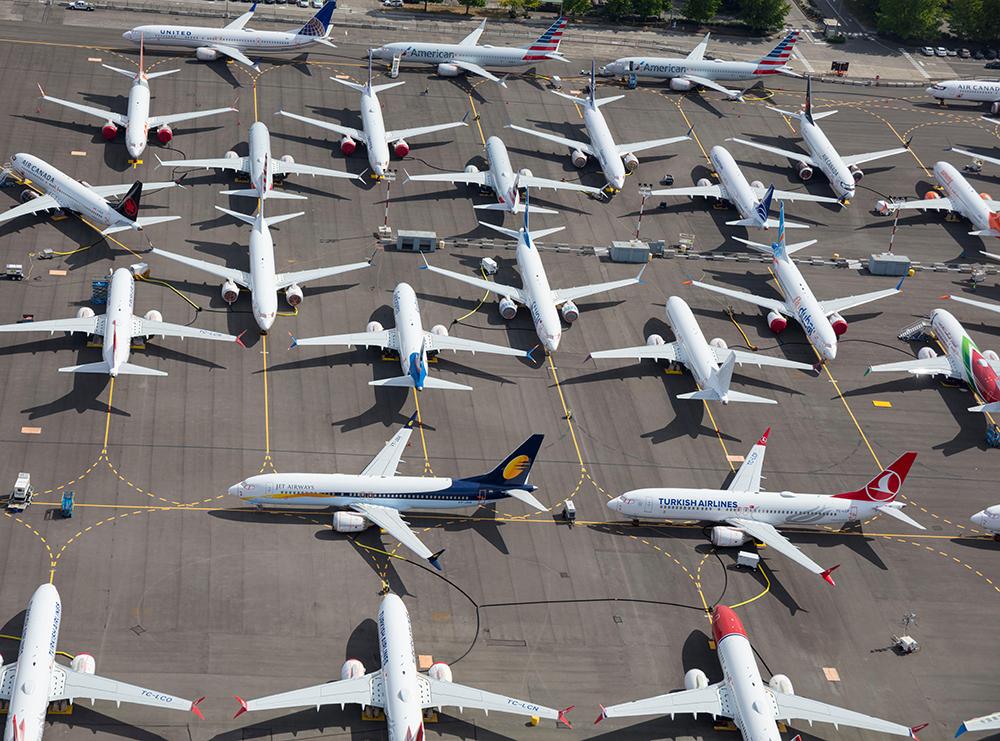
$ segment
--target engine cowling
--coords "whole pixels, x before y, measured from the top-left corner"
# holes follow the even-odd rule
[[[567,322],[571,324],[579,318],[579,308],[571,301],[566,301],[561,308],[561,314],[563,319]]]
[[[80,319],[87,318],[91,318],[95,316],[94,310],[90,307],[84,306],[85,307],[80,307],[76,313],[76,318]]]
[[[349,136],[343,136],[339,145],[343,155],[350,156],[357,149],[357,144],[355,140]]]
[[[777,334],[781,333],[787,326],[787,318],[772,310],[767,314],[767,320],[771,331]]]
[[[992,200],[991,196],[988,192],[982,192],[978,194],[980,198],[985,201],[989,201]]]
[[[465,174],[475,174],[479,173],[479,169],[477,166],[470,164],[465,167],[464,170]]]
[[[285,289],[285,294],[286,302],[293,308],[298,306],[302,301],[304,296],[302,288],[297,284],[293,284]]]
[[[579,149],[573,149],[570,156],[572,164],[577,168],[583,168],[587,162],[587,155]]]
[[[710,539],[714,546],[721,547],[731,547],[740,546],[747,542],[750,538],[745,532],[736,528],[725,526],[717,526],[711,528],[711,532]]]
[[[234,150],[230,150],[224,153],[224,159],[238,159],[239,155]]]
[[[709,686],[709,681],[706,674],[700,669],[694,668],[685,673],[684,680],[684,685],[686,690],[702,689]]]
[[[449,664],[442,662],[437,662],[432,665],[428,671],[428,676],[436,680],[444,682],[453,682],[453,674]]]
[[[236,283],[230,280],[226,280],[221,287],[221,295],[224,301],[228,304],[232,304],[238,299],[239,293],[239,288]]]
[[[767,190],[763,182],[759,180],[755,180],[751,182],[751,187],[756,190]]]
[[[789,695],[794,695],[794,688],[788,676],[783,674],[777,674],[772,676],[768,683],[769,686],[772,690]]]
[[[924,346],[920,348],[917,354],[917,357],[922,360],[928,360],[937,357],[937,353],[933,348]]]
[[[934,190],[926,192],[923,199],[929,200],[933,200],[941,198],[940,193]]]
[[[162,322],[163,318],[161,312],[155,309],[151,309],[145,313],[144,318],[146,320],[154,322]]]
[[[519,170],[519,175],[525,177],[532,177],[533,175],[532,171],[528,168],[523,168]]]
[[[1000,113],[1000,102],[993,102],[990,106],[990,110],[992,114],[996,115],[996,114]]]
[[[438,64],[437,71],[438,75],[444,77],[457,77],[461,72],[460,68],[453,64],[445,63]]]
[[[366,327],[366,331],[370,333],[377,332],[382,332],[384,328],[379,322],[375,321],[370,321]]]
[[[631,173],[638,167],[639,161],[637,157],[634,153],[628,152],[623,156],[623,163],[627,172]]]
[[[285,154],[280,157],[281,161],[287,164],[294,164],[294,159],[291,155]]]
[[[410,148],[408,144],[405,140],[401,139],[394,143],[393,148],[394,153],[398,158],[402,158],[406,156],[409,152]]]
[[[718,349],[723,350],[728,349],[727,343],[722,338],[716,337],[709,341],[710,346],[714,347]]]
[[[510,320],[514,318],[517,312],[517,306],[514,301],[507,297],[503,297],[499,302],[498,306],[501,317],[506,320]]]
[[[71,660],[71,667],[74,671],[86,674],[94,675],[96,671],[96,661],[92,655],[85,653],[79,653]]]
[[[104,139],[108,141],[112,140],[116,137],[118,129],[116,125],[111,121],[109,120],[102,126],[101,132]]]
[[[207,47],[200,47],[196,49],[196,58],[200,61],[216,61],[219,57],[219,53],[217,50]]]
[[[661,335],[657,334],[652,334],[647,337],[646,342],[646,346],[661,346],[665,344],[665,340]]]
[[[366,673],[364,665],[360,660],[353,658],[348,658],[343,664],[341,668],[341,680],[344,681],[352,679],[357,679],[361,677]]]
[[[1000,361],[1000,357],[996,351],[990,349],[983,352],[983,357],[992,362],[996,362]]]
[[[362,516],[352,512],[338,511],[334,513],[333,522],[333,527],[336,532],[341,533],[350,533],[361,532],[365,530],[369,527],[369,522]]]
[[[438,324],[432,327],[431,333],[438,336],[448,336],[448,330],[444,325]]]
[[[855,183],[859,182],[864,178],[864,173],[862,169],[856,165],[850,165],[849,170],[853,178]]]
[[[20,195],[20,200],[22,203],[26,203],[39,197],[39,193],[33,190],[29,189],[24,189]]]
[[[173,132],[169,125],[164,124],[157,129],[156,134],[158,141],[162,144],[167,144],[173,139]]]
[[[890,205],[888,201],[881,199],[875,201],[874,209],[877,214],[884,216],[888,216],[891,212]]]
[[[671,90],[682,92],[690,91],[694,86],[692,82],[681,78],[671,78],[669,82],[669,86]]]
[[[813,169],[807,162],[799,162],[797,165],[797,174],[801,181],[809,181],[813,175]]]
[[[848,329],[848,322],[838,313],[834,313],[829,318],[832,327],[835,333],[839,337],[846,333]]]

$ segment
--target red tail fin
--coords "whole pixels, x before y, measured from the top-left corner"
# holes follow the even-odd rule
[[[840,498],[865,501],[882,502],[891,502],[896,498],[909,471],[917,456],[917,452],[909,451],[902,455],[888,467],[879,473],[861,489],[834,495],[835,498]]]

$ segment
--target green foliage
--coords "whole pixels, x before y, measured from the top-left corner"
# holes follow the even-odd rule
[[[961,39],[966,40],[978,40],[983,38],[983,24],[985,19],[983,15],[983,0],[952,0],[949,13],[949,23],[951,31]]]
[[[670,3],[663,0],[632,0],[633,14],[639,18],[658,17],[663,13],[665,9],[669,9]]]
[[[466,15],[468,15],[471,7],[486,7],[486,0],[462,0],[462,4],[466,7]]]
[[[685,0],[682,14],[686,19],[700,23],[704,23],[710,21],[717,13],[721,4],[721,0]]]
[[[632,0],[608,0],[604,7],[605,16],[612,20],[618,20],[632,14]]]
[[[499,5],[507,10],[511,17],[515,17],[522,14],[526,11],[536,8],[540,5],[540,0],[499,0]]]
[[[741,0],[739,14],[740,19],[745,23],[756,33],[766,33],[781,28],[790,9],[789,3],[784,0]]]
[[[881,0],[877,16],[877,24],[879,32],[892,34],[906,40],[927,40],[938,36],[944,15],[945,0]]]
[[[592,0],[564,0],[562,7],[564,15],[570,17],[579,17],[584,15],[592,9]]]

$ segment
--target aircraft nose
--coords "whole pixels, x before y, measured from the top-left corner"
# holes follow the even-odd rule
[[[837,346],[836,342],[829,342],[824,345],[822,355],[826,360],[831,361],[835,359],[837,352]]]
[[[275,320],[275,314],[261,313],[257,313],[256,319],[259,326],[263,333],[267,333],[272,326]]]
[[[620,191],[624,188],[625,178],[624,174],[616,177],[612,179],[612,184],[616,189]]]
[[[228,487],[228,495],[241,498],[246,494],[250,493],[251,489],[245,482],[241,482]]]
[[[985,511],[980,511],[970,517],[970,522],[976,525],[981,527],[985,527]]]
[[[621,497],[615,497],[608,501],[607,504],[608,509],[617,512],[621,511]]]
[[[556,351],[561,339],[561,333],[547,334],[543,339],[543,344],[546,350],[551,353]]]
[[[131,41],[132,37],[132,31],[130,30],[123,33],[122,36],[123,39]]]

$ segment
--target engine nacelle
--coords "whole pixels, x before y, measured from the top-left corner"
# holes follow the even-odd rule
[[[86,674],[94,675],[96,671],[96,661],[92,655],[85,653],[79,653],[71,660],[71,667],[74,671]]]
[[[992,350],[987,350],[982,353],[984,357],[988,360],[992,362],[996,362],[1000,361],[1000,356],[998,356],[997,352]]]
[[[304,296],[302,288],[297,284],[293,284],[285,289],[285,298],[289,306],[296,307],[302,302]]]
[[[464,172],[466,174],[475,174],[479,173],[479,169],[477,166],[470,164],[465,167]]]
[[[862,169],[856,165],[850,165],[849,170],[853,178],[855,183],[859,182],[864,178],[864,173]]]
[[[750,540],[749,536],[744,532],[736,528],[725,526],[717,526],[711,528],[711,532],[710,537],[712,544],[718,547],[733,547],[740,546]]]
[[[766,187],[761,180],[755,180],[751,182],[751,187],[755,190],[766,190]]]
[[[379,322],[375,321],[371,321],[366,325],[366,330],[368,333],[381,332],[384,330],[383,326]]]
[[[169,125],[164,124],[157,128],[156,133],[158,141],[162,144],[167,144],[173,139],[173,132]]]
[[[703,689],[709,686],[709,682],[706,674],[700,669],[695,668],[688,671],[684,677],[684,685],[686,690]]]
[[[432,327],[431,333],[438,336],[448,336],[448,330],[444,325],[438,324]]]
[[[917,354],[917,357],[922,360],[928,360],[937,357],[937,353],[933,348],[925,346],[920,348]]]
[[[102,126],[101,132],[104,139],[108,141],[112,140],[116,137],[118,129],[116,125],[111,121],[109,120]]]
[[[783,674],[777,674],[772,676],[767,685],[774,691],[789,695],[794,695],[794,689],[789,677]]]
[[[507,297],[503,297],[499,302],[498,306],[501,317],[506,320],[512,320],[515,316],[517,312],[517,306],[514,301]]]
[[[442,662],[437,662],[432,665],[428,671],[428,676],[436,680],[443,682],[453,682],[453,674],[449,664]]]
[[[357,143],[349,136],[343,136],[339,144],[342,155],[349,156],[357,149]]]
[[[783,316],[772,310],[767,314],[767,320],[771,331],[777,334],[781,333],[787,326],[787,319]]]
[[[928,192],[924,194],[924,199],[929,200],[933,200],[941,198],[940,193],[934,190]]]
[[[646,346],[660,346],[665,345],[665,340],[661,335],[657,334],[652,334],[647,337],[646,342]]]
[[[341,670],[341,680],[343,681],[362,678],[366,672],[364,665],[359,659],[349,658],[343,664]]]
[[[76,318],[80,319],[87,318],[91,318],[95,316],[94,310],[90,307],[84,306],[85,307],[80,307],[76,313]]]
[[[291,155],[285,154],[280,157],[281,161],[287,164],[294,164],[294,159]]]
[[[399,158],[403,158],[410,152],[410,148],[406,140],[400,139],[393,144],[393,150],[395,155]]]
[[[446,77],[457,77],[461,72],[460,68],[453,64],[443,63],[438,65],[437,72],[439,76]]]
[[[881,199],[875,201],[874,209],[877,214],[884,216],[888,216],[891,212],[890,205],[888,201]]]
[[[196,50],[196,58],[200,61],[216,61],[219,57],[219,52],[213,48],[207,47],[198,47]]]
[[[224,153],[224,159],[238,159],[239,155],[234,150],[230,150]]]
[[[796,164],[798,177],[803,181],[809,181],[813,175],[813,169],[807,162],[800,162]]]
[[[671,90],[682,92],[690,91],[694,85],[691,81],[680,78],[671,78],[669,81],[669,86]]]
[[[996,114],[1000,113],[1000,102],[993,102],[990,106],[990,110],[992,114],[996,115]]]
[[[236,283],[230,280],[226,280],[221,287],[221,295],[224,301],[228,304],[232,304],[238,299],[239,293],[239,288]]]
[[[577,168],[583,168],[587,162],[587,155],[579,149],[573,149],[570,156],[572,164]]]
[[[632,173],[639,166],[639,161],[636,155],[628,151],[623,158],[623,162],[626,172]]]
[[[369,521],[361,515],[352,512],[340,511],[334,512],[333,523],[333,527],[336,532],[341,533],[353,533],[365,531],[369,526]]]
[[[835,333],[839,337],[846,333],[848,329],[848,322],[838,313],[834,313],[828,318]]]
[[[980,198],[985,201],[989,201],[992,200],[991,196],[988,192],[982,192],[978,194]]]
[[[161,312],[155,309],[151,309],[145,313],[144,318],[146,320],[154,322],[162,322],[163,318]]]
[[[579,308],[571,301],[566,301],[561,308],[561,314],[563,319],[567,322],[571,324],[579,318]]]
[[[728,349],[727,343],[721,338],[716,337],[709,341],[710,346],[714,347],[721,350],[725,350]]]
[[[39,193],[29,188],[22,191],[20,195],[20,200],[22,203],[26,203],[39,197],[40,195]]]

